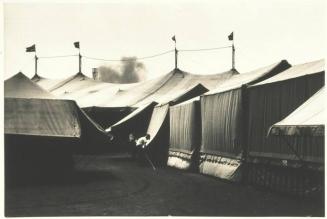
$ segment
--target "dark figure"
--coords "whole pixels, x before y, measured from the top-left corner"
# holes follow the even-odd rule
[[[146,134],[146,135],[138,139],[137,138],[136,145],[136,150],[135,148],[136,157],[140,162],[144,162],[147,151],[147,147],[150,139],[150,135],[148,134]]]
[[[146,148],[148,143],[150,139],[150,135],[148,134],[146,134],[146,136],[139,138],[136,143],[136,146],[141,148],[144,149]]]
[[[136,141],[135,137],[133,133],[131,133],[130,132],[128,141],[127,146],[128,153],[132,156],[130,157],[134,158],[136,157]]]

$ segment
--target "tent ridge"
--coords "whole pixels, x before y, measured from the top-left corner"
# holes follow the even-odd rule
[[[55,85],[51,88],[48,90],[51,92],[61,87],[62,87],[76,78],[80,75],[84,77],[84,78],[87,77],[83,74],[79,72],[79,73],[76,74],[59,83]]]
[[[139,99],[129,106],[137,105],[136,104],[138,103],[150,96],[159,90],[164,86],[173,78],[173,74],[171,74],[169,78],[161,85],[156,89],[150,92],[150,93]]]

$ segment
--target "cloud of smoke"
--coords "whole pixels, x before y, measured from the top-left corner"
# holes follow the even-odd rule
[[[98,80],[106,82],[117,83],[133,83],[145,80],[146,76],[146,70],[145,65],[141,62],[137,61],[137,58],[133,56],[134,57],[122,57],[121,60],[120,64],[115,66],[100,66],[98,69]]]

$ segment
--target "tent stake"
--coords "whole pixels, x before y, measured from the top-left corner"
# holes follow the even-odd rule
[[[156,171],[156,169],[152,162],[148,156],[149,155],[145,152],[144,151],[146,159],[148,160],[154,171]]]

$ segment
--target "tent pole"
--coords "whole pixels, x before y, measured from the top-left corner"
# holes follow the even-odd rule
[[[82,59],[82,57],[79,50],[79,73],[81,73]]]
[[[178,63],[178,51],[176,47],[176,41],[175,44],[175,69],[177,69]]]
[[[35,58],[34,56],[35,60],[35,76],[38,76],[37,71],[37,63],[38,65],[37,61],[38,63],[38,58],[36,54],[36,51],[35,53]]]
[[[235,50],[234,41],[233,39],[232,48],[232,70],[235,70]]]

